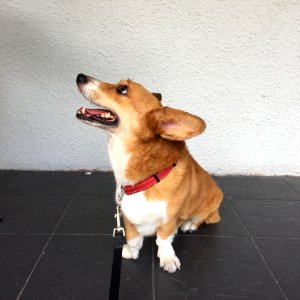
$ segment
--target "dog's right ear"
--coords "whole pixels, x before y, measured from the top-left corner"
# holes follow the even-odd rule
[[[158,93],[152,93],[161,103],[162,98],[162,94]]]
[[[181,141],[188,139],[192,137],[201,134],[205,130],[206,126],[205,122],[199,117],[180,110],[174,109],[167,107],[161,107],[150,112],[147,116],[147,120],[150,127],[154,133],[159,135],[163,138],[170,140],[174,140]]]

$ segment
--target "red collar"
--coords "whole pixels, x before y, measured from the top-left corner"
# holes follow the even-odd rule
[[[176,166],[176,163],[174,163],[170,166],[169,166],[161,171],[151,176],[146,179],[139,182],[133,185],[129,185],[125,186],[122,187],[126,195],[129,195],[145,190],[159,182],[165,177],[167,176],[172,169],[172,168]]]

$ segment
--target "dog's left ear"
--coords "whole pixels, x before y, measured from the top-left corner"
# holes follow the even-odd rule
[[[155,133],[159,135],[163,138],[170,140],[177,140],[182,141],[188,139],[192,137],[201,134],[205,130],[206,126],[205,122],[199,117],[180,110],[174,109],[167,107],[162,107],[152,111],[147,115],[148,119],[149,125]]]
[[[162,94],[158,93],[152,93],[161,103],[162,98]]]

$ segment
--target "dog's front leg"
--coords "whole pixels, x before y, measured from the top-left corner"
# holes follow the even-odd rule
[[[180,262],[172,246],[173,238],[177,231],[177,225],[175,220],[173,220],[163,224],[158,228],[157,232],[157,236],[156,243],[158,247],[158,251],[157,255],[160,260],[160,267],[169,272],[169,273],[173,273],[174,272],[178,269],[180,269]]]
[[[127,244],[124,245],[122,253],[122,257],[128,259],[138,259],[139,255],[139,252],[142,247],[143,243],[143,236],[140,235],[137,230],[134,224],[132,224],[124,215],[123,217],[125,228]]]

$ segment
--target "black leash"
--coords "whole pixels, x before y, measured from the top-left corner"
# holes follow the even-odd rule
[[[111,280],[110,285],[109,300],[118,300],[119,298],[119,290],[121,273],[122,257],[122,253],[123,245],[125,241],[125,231],[123,227],[121,227],[120,222],[120,208],[118,204],[117,206],[117,212],[115,216],[117,222],[117,226],[113,231],[114,242],[113,263],[112,262]]]

